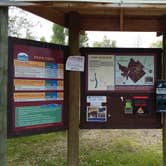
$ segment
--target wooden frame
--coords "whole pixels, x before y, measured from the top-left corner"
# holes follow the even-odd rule
[[[28,128],[28,127],[19,128],[14,125],[16,120],[15,119],[15,107],[17,106],[21,107],[26,106],[34,106],[53,103],[53,101],[49,101],[41,102],[43,101],[33,102],[21,102],[19,105],[16,101],[15,103],[14,100],[13,96],[14,92],[25,92],[23,93],[32,92],[30,93],[39,92],[51,92],[49,91],[27,91],[23,90],[19,91],[14,89],[14,50],[15,46],[24,45],[28,47],[42,48],[43,49],[45,48],[49,50],[54,49],[58,49],[57,50],[61,49],[64,55],[64,63],[66,60],[68,52],[68,48],[64,46],[51,44],[40,42],[39,42],[28,40],[13,38],[9,38],[9,80],[8,85],[9,89],[8,102],[8,137],[21,136],[47,132],[61,130],[66,129],[68,125],[67,124],[67,115],[68,117],[67,110],[67,93],[65,93],[63,104],[62,117],[63,123],[46,125],[39,125],[39,127],[32,126]],[[67,83],[68,77],[67,79],[66,71],[64,76],[65,80],[64,85],[64,90],[67,91]],[[17,78],[21,79],[23,78],[19,77]],[[35,80],[41,80],[36,78]]]
[[[149,88],[141,90],[142,86],[138,89],[136,91],[127,89],[125,90],[99,91],[89,91],[87,88],[87,55],[124,55],[131,55],[135,54],[140,55],[154,55],[155,59],[155,65],[157,70],[156,72],[157,76],[154,80],[161,79],[161,49],[144,49],[114,48],[82,48],[81,51],[82,55],[86,57],[86,62],[85,73],[82,74],[82,82],[81,80],[82,86],[82,95],[81,100],[82,98],[81,113],[81,122],[80,124],[81,128],[104,128],[102,129],[109,128],[123,128],[127,129],[134,128],[161,128],[161,118],[160,114],[156,114],[155,107],[155,89],[153,84],[153,90],[147,89]],[[107,121],[102,123],[94,122],[88,122],[86,119],[86,109],[91,104],[86,101],[87,96],[107,96],[107,103],[101,103],[101,106],[106,106],[108,111],[107,112]],[[132,100],[132,106],[136,102],[142,102],[146,103],[145,114],[138,114],[135,112],[137,108],[133,106],[133,113],[129,114],[124,112],[125,106],[125,102],[126,98]],[[147,114],[146,111],[150,111]]]

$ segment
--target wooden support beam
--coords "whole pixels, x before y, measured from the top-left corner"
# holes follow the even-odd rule
[[[162,79],[166,80],[166,15],[164,15],[161,20],[163,35],[163,49],[162,64]],[[162,114],[163,124],[162,132],[163,138],[163,166],[166,166],[166,113],[164,113]]]
[[[0,90],[1,88],[0,93],[0,164],[1,166],[5,166],[6,164],[6,147],[7,129],[7,119],[6,121],[7,115],[7,85],[8,71],[7,73],[8,67],[8,8],[6,7],[0,7]]]
[[[69,120],[68,139],[68,166],[78,166],[79,164],[79,127],[80,103],[80,73],[78,72],[70,71],[69,74],[69,107],[68,105],[69,111]],[[74,12],[69,12],[66,19],[66,22],[69,28],[69,41],[70,55],[78,55],[80,54],[79,49],[79,42],[80,22],[80,17],[78,13]]]
[[[125,9],[121,8],[120,9],[120,31],[123,31],[124,27],[123,29],[124,25],[124,14],[123,10]]]
[[[81,16],[81,25],[80,29],[82,30],[89,31],[94,31],[92,30],[99,31],[120,31],[119,19],[119,15],[118,17],[106,16],[91,16],[85,15],[87,16]],[[125,19],[123,23],[123,31],[131,31],[150,32],[161,31],[161,29],[159,17],[143,17],[126,16],[125,14]]]
[[[162,129],[163,133],[162,131],[163,135],[163,166],[166,166],[166,113],[163,113],[162,117],[163,115],[163,131]],[[166,65],[165,67],[166,63],[166,32],[164,32],[163,35],[163,56],[162,63],[163,65],[162,64],[163,77],[162,77],[165,81],[166,79]]]

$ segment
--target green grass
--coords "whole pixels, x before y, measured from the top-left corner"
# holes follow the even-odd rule
[[[80,166],[162,166],[161,131],[159,130],[137,130],[139,131],[131,130],[82,130],[80,133]],[[33,136],[19,138],[9,139],[8,142],[7,154],[8,156],[8,166],[67,166],[67,132],[55,132],[57,133],[52,133]]]
[[[136,147],[136,146],[131,144],[125,140],[122,139],[120,142],[117,142],[112,145],[109,149],[87,150],[84,149],[83,151],[81,163],[82,166],[160,166],[161,164],[161,152],[156,152],[155,147],[152,147],[148,149],[140,148]]]

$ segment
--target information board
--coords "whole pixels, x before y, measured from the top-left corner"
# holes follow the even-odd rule
[[[122,91],[126,91],[127,93],[128,89],[129,89],[134,92],[147,90],[145,91],[153,91],[154,89],[154,84],[156,68],[155,66],[156,60],[155,61],[156,56],[148,54],[148,53],[144,55],[140,56],[139,54],[135,53],[134,53],[130,55],[124,54],[106,55],[100,54],[102,55],[95,55],[91,54],[87,55],[87,61],[88,65],[87,74],[88,79],[87,86],[87,90],[90,91]]]
[[[161,114],[156,113],[155,86],[156,81],[160,79],[161,73],[161,49],[152,49],[110,48],[82,48],[81,51],[82,56],[85,56],[85,73],[82,73],[81,82],[82,91],[81,102],[81,128],[126,128],[161,128]]]
[[[156,83],[156,111],[159,112],[166,112],[166,81],[164,80],[158,80]]]
[[[9,55],[10,59],[9,68],[9,92],[8,127],[8,137],[14,136],[25,135],[36,133],[46,132],[59,129],[66,128],[65,105],[65,84],[64,79],[66,76],[64,72],[64,65],[67,49],[65,46],[56,45],[28,40],[19,39],[13,38],[9,38]]]

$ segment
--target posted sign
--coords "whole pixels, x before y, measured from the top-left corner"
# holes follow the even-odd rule
[[[63,127],[65,123],[64,116],[64,76],[65,78],[64,69],[64,60],[65,52],[63,48],[38,42],[16,39],[11,38],[10,43],[9,51],[12,59],[12,63],[10,66],[10,71],[12,75],[12,78],[10,78],[10,94],[9,115],[8,117],[10,122],[8,127],[8,131],[9,135],[20,135],[28,133],[34,133],[39,131],[43,131],[54,130],[57,128]]]
[[[82,75],[81,86],[82,90],[81,97],[81,125],[80,123],[81,128],[86,128],[90,129],[95,128],[136,129],[147,128],[161,128],[161,115],[156,113],[155,97],[155,86],[156,80],[160,79],[161,67],[161,49],[153,49],[119,48],[82,48],[81,50],[82,56],[85,56],[85,71]],[[166,95],[166,82],[159,90],[165,94],[160,94],[157,98],[158,106],[160,106],[160,112],[166,112],[166,101],[165,103]]]

